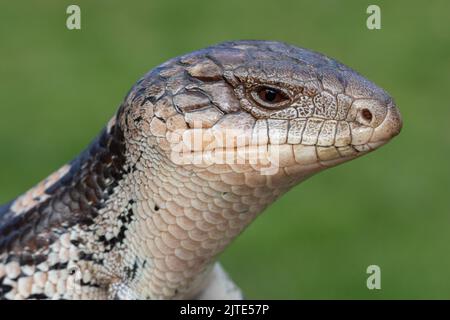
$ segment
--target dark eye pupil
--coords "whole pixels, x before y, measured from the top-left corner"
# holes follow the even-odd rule
[[[288,95],[284,93],[284,91],[280,89],[269,87],[259,87],[258,89],[251,92],[251,96],[252,95],[256,103],[264,107],[269,108],[278,108],[283,106],[289,99]]]
[[[265,89],[264,96],[265,100],[271,102],[275,101],[277,97],[278,93],[276,90],[270,89]]]

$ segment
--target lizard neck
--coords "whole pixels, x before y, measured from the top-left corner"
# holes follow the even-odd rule
[[[125,177],[123,188],[128,196],[124,203],[130,203],[131,218],[127,225],[124,242],[123,265],[134,272],[125,276],[127,286],[140,297],[161,298],[181,298],[190,297],[201,287],[202,281],[219,253],[254,220],[257,215],[287,189],[287,186],[281,187],[275,183],[276,176],[265,176],[253,170],[251,166],[218,164],[203,167],[193,165],[179,166],[164,156],[165,152],[155,147],[144,151],[134,167],[134,171]]]

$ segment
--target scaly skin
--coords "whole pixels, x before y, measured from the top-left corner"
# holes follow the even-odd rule
[[[214,265],[218,254],[269,205],[293,186],[318,172],[376,149],[398,134],[402,125],[400,114],[387,93],[351,69],[324,55],[277,42],[259,41],[238,41],[224,43],[170,60],[146,74],[130,91],[115,116],[94,142],[81,155],[25,194],[0,209],[0,297],[8,299],[171,299],[203,297],[225,297],[229,292],[211,293],[219,286],[215,279],[224,275]],[[229,297],[240,297],[239,291],[228,282],[228,290],[234,291]]]

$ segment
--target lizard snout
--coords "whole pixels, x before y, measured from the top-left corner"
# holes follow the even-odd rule
[[[376,127],[372,136],[370,142],[374,143],[381,142],[386,142],[399,134],[402,128],[403,124],[402,118],[398,108],[397,108],[393,102],[390,102],[387,107],[387,112],[385,117],[381,124]]]

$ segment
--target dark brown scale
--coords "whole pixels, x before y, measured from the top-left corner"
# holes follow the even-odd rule
[[[0,277],[0,299],[10,291],[11,291],[13,287],[10,285],[3,284],[4,278],[3,276],[1,279]]]
[[[96,173],[95,179],[96,185],[97,183],[98,189],[96,190],[102,191],[100,192],[105,193],[105,188],[106,190],[107,185],[104,180],[100,173]]]
[[[33,265],[35,261],[34,261],[33,257],[30,253],[26,252],[21,254],[19,262],[22,265]]]
[[[2,220],[7,220],[12,213],[11,211],[11,207],[15,201],[15,199],[2,206],[0,206],[0,224]]]
[[[66,262],[62,263],[58,262],[58,263],[54,264],[48,268],[50,269],[48,270],[60,270],[67,269],[68,265],[68,263]]]
[[[38,300],[49,299],[49,297],[47,295],[43,294],[32,294],[25,299],[30,300]]]

